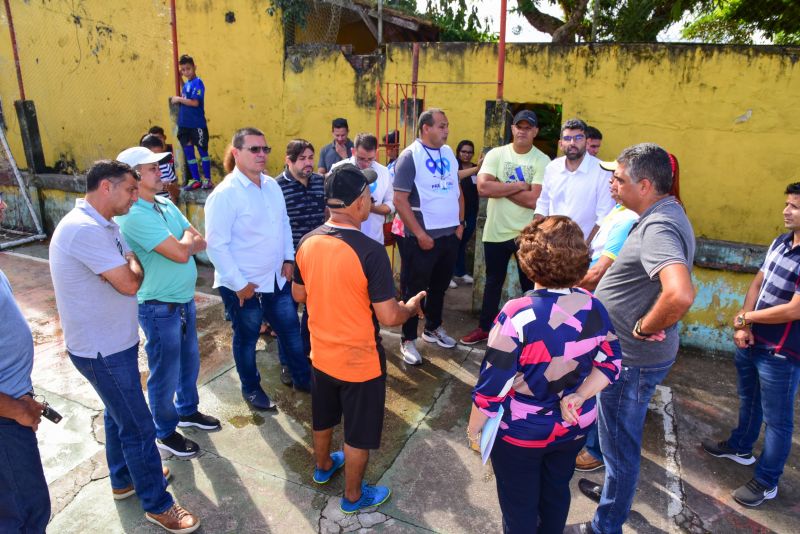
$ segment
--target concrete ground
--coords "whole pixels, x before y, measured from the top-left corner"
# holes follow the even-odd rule
[[[466,445],[465,428],[472,389],[483,354],[482,347],[446,350],[420,342],[425,363],[420,367],[407,367],[398,356],[398,329],[383,330],[388,366],[386,417],[381,450],[373,452],[366,477],[369,482],[389,485],[394,490],[390,501],[377,509],[346,518],[337,509],[344,479],[338,474],[326,487],[312,483],[310,397],[280,385],[275,340],[260,341],[258,359],[267,392],[277,401],[280,411],[267,415],[250,411],[240,397],[238,379],[230,354],[231,335],[218,297],[210,290],[211,270],[202,267],[196,296],[202,361],[199,385],[202,410],[223,420],[223,429],[215,434],[189,430],[185,433],[200,444],[203,453],[193,460],[163,459],[173,474],[169,489],[181,504],[202,518],[201,532],[263,533],[272,532],[422,532],[485,533],[502,531],[493,473]],[[672,532],[800,532],[800,448],[796,447],[787,464],[777,498],[754,510],[734,503],[729,492],[751,478],[752,468],[710,457],[698,447],[702,436],[723,438],[736,419],[735,371],[730,359],[685,352],[652,402],[645,433],[640,481],[634,509],[624,531],[653,533]],[[102,406],[93,389],[71,365],[64,351],[44,247],[41,243],[0,254],[0,267],[10,279],[16,296],[34,332],[36,355],[33,378],[35,388],[65,417],[58,426],[43,420],[38,436],[53,509],[50,533],[156,533],[162,531],[145,521],[138,499],[112,500],[103,448]],[[445,327],[456,338],[473,328],[476,320],[469,314],[470,287],[448,291]],[[574,477],[570,522],[590,520],[595,505],[577,491]],[[148,376],[144,353],[139,351],[143,387]],[[588,476],[602,482],[602,470]],[[341,444],[341,432],[335,433],[334,443]]]

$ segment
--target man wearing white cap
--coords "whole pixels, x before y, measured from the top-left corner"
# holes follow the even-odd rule
[[[220,429],[219,421],[198,411],[199,398],[196,383],[200,367],[194,296],[197,271],[193,254],[206,249],[206,243],[203,237],[168,198],[156,195],[163,189],[159,164],[169,153],[154,153],[143,147],[132,147],[120,153],[116,159],[131,166],[140,176],[139,197],[127,214],[115,218],[125,239],[142,264],[145,275],[137,294],[139,323],[147,338],[145,347],[148,357],[149,374],[147,392],[156,430],[158,448],[183,458],[196,456],[199,446],[176,431],[176,427],[193,427],[205,430]]]

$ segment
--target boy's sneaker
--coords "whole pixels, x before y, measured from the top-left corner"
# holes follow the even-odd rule
[[[748,506],[754,507],[760,505],[766,500],[772,499],[777,496],[777,486],[771,488],[762,484],[753,478],[746,484],[740,487],[733,492],[733,498],[739,503]]]
[[[125,488],[116,489],[112,487],[112,493],[113,499],[118,500],[123,500],[135,494],[135,489],[133,483]],[[172,477],[169,468],[162,466],[162,472],[165,479],[168,480]]]
[[[187,458],[195,456],[199,453],[199,448],[198,444],[186,438],[176,431],[166,438],[156,440],[156,444],[159,449],[166,451],[178,457]]]
[[[422,365],[422,358],[420,354],[417,349],[416,345],[415,340],[407,340],[401,342],[400,351],[404,362],[411,365]]]
[[[715,442],[709,439],[704,439],[702,442],[702,448],[711,455],[716,457],[727,458],[737,463],[744,465],[752,465],[757,459],[750,453],[740,453],[729,447],[726,441]]]
[[[456,289],[458,286],[455,280],[451,279],[449,283],[449,289]]]
[[[182,189],[185,191],[189,191],[199,189],[202,185],[200,181],[192,179],[191,181],[190,179]]]
[[[313,476],[313,481],[318,484],[326,484],[332,478],[333,474],[343,466],[345,462],[345,457],[343,451],[337,451],[330,454],[333,463],[331,468],[327,470],[323,470],[318,468],[315,468]]]
[[[179,416],[178,427],[195,427],[204,430],[212,431],[221,429],[221,424],[219,420],[211,416],[208,416],[198,411],[193,414],[188,416]]]
[[[155,514],[148,512],[145,513],[145,518],[150,522],[157,525],[174,534],[187,534],[195,531],[200,525],[200,520],[175,502],[171,507],[160,514]]]
[[[446,348],[451,348],[455,347],[456,343],[455,339],[454,339],[448,335],[442,326],[432,331],[424,330],[422,335],[422,339],[430,343],[436,343],[440,346]]]
[[[342,497],[340,505],[341,511],[346,514],[351,514],[367,508],[378,506],[388,500],[391,494],[391,490],[385,486],[371,486],[362,482],[362,494],[358,501],[352,502]]]
[[[472,284],[474,283],[474,279],[468,274],[462,275],[464,276],[459,277],[460,281],[467,284]]]
[[[488,339],[489,333],[478,326],[477,328],[472,331],[463,337],[459,340],[461,344],[468,345],[472,345]]]
[[[280,380],[283,385],[288,386],[292,386],[293,382],[289,368],[285,365],[281,365],[280,376]]]
[[[213,182],[209,179],[210,180],[204,180],[202,183],[201,188],[205,190],[209,190],[214,188],[214,186]]]

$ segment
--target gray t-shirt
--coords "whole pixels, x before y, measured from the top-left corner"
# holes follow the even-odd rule
[[[423,216],[420,210],[420,198],[415,183],[416,173],[416,169],[412,151],[408,150],[404,150],[395,162],[394,171],[394,179],[393,184],[394,190],[409,193],[408,200],[416,219],[420,225],[432,239],[434,239],[454,234],[457,227],[451,227],[428,230],[425,226]],[[406,237],[413,237],[413,234],[408,226],[405,226],[404,233]]]
[[[74,356],[93,358],[110,355],[130,348],[139,342],[137,317],[138,307],[136,296],[126,296],[117,291],[99,275],[114,268],[127,264],[124,254],[130,251],[116,223],[106,219],[83,199],[77,199],[75,207],[59,223],[52,237],[49,250],[50,265],[57,306],[67,349]]]
[[[13,296],[10,284],[4,273],[0,272],[0,392],[13,398],[18,398],[32,390],[31,373],[33,364],[34,348],[31,330]]]
[[[693,230],[683,208],[674,197],[670,196],[657,202],[642,213],[638,222],[631,231],[616,260],[602,278],[594,294],[606,307],[621,343],[623,365],[642,367],[653,367],[673,361],[677,354],[679,342],[677,323],[666,330],[666,339],[662,342],[641,341],[633,337],[632,331],[637,320],[650,310],[661,292],[659,273],[666,266],[678,263],[685,265],[691,272],[695,251],[695,240]]]
[[[326,168],[326,172],[330,172],[334,164],[342,160],[342,158],[335,149],[334,145],[335,141],[326,145],[321,149],[319,157],[319,162],[318,166]],[[352,150],[354,147],[353,142],[348,138],[345,143],[347,158],[352,154]]]

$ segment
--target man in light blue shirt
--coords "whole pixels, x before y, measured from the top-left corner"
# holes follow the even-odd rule
[[[233,334],[233,355],[242,385],[242,395],[251,407],[261,410],[275,409],[275,405],[263,390],[255,359],[255,349],[262,320],[266,319],[278,336],[280,357],[289,367],[294,388],[306,392],[310,391],[310,366],[304,353],[300,333],[300,326],[291,292],[291,280],[294,267],[294,251],[290,224],[281,188],[274,179],[263,173],[270,149],[262,132],[254,128],[243,128],[235,133],[232,140],[235,168],[206,200],[205,217],[208,246],[207,253],[215,268],[214,287],[218,288],[232,322]]]
[[[176,427],[193,427],[205,430],[219,430],[220,421],[198,411],[199,399],[197,385],[200,363],[196,326],[196,311],[194,297],[197,271],[193,254],[205,249],[206,243],[202,236],[170,200],[157,195],[163,188],[158,164],[170,154],[152,152],[145,147],[132,147],[119,154],[117,160],[128,164],[139,173],[139,198],[127,214],[116,218],[125,240],[141,262],[145,276],[137,294],[139,323],[147,338],[145,347],[148,357],[149,374],[147,392],[156,429],[157,447],[179,457],[193,457],[199,450],[199,446],[176,431]]]

